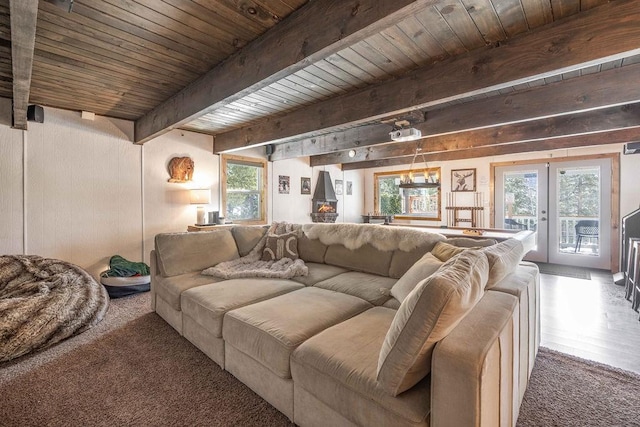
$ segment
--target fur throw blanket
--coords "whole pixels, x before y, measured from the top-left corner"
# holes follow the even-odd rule
[[[215,266],[206,269],[201,273],[224,279],[259,277],[287,279],[298,276],[304,276],[308,275],[308,268],[302,259],[293,260],[289,258],[285,258],[275,261],[265,261],[261,260],[267,237],[271,234],[280,235],[291,232],[300,231],[299,226],[285,223],[273,223],[269,229],[249,254],[238,259],[219,263]]]
[[[447,240],[445,236],[415,228],[394,227],[375,224],[306,224],[302,226],[302,230],[309,239],[319,239],[324,245],[340,244],[351,250],[358,249],[366,244],[370,244],[377,249],[383,251],[400,250],[404,252],[409,252],[423,245],[433,246],[438,242]]]
[[[60,341],[83,331],[100,322],[107,311],[109,300],[106,290],[81,268],[67,262],[35,256],[18,255],[0,257],[0,362],[7,361],[34,351],[46,348]]]

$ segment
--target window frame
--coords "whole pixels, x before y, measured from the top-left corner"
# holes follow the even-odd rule
[[[378,213],[380,209],[379,194],[379,178],[390,176],[398,176],[407,175],[411,172],[414,174],[420,174],[425,172],[434,173],[434,171],[441,181],[441,167],[426,167],[428,168],[405,170],[398,170],[379,172],[374,172],[374,211]],[[442,208],[441,185],[436,187],[437,191],[437,203],[438,209],[437,216],[433,217],[428,217],[409,215],[408,214],[394,215],[394,218],[404,220],[433,221],[442,221]]]
[[[262,169],[260,195],[260,219],[235,220],[231,220],[235,223],[249,225],[267,224],[267,201],[268,179],[267,159],[257,158],[227,154],[221,156],[221,174],[220,181],[221,203],[221,212],[227,218],[227,181],[228,163],[243,164],[257,167]]]

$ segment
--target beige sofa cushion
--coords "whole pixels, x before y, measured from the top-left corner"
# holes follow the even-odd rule
[[[234,226],[231,230],[237,246],[239,255],[242,257],[248,255],[254,248],[267,231],[267,226]]]
[[[261,363],[281,378],[290,378],[290,356],[292,351],[309,338],[333,325],[371,308],[371,305],[361,299],[347,295],[309,287],[231,311],[226,314],[223,327],[223,335],[225,342]]]
[[[181,296],[182,292],[195,287],[206,285],[218,282],[222,280],[211,276],[203,275],[198,271],[175,276],[165,277],[158,275],[153,278],[152,286],[158,297],[162,298],[166,302],[175,310],[181,310]]]
[[[482,297],[487,280],[489,267],[486,256],[478,251],[465,251],[447,262],[434,274],[420,283],[401,304],[388,331],[382,348],[379,355],[377,378],[383,388],[392,395],[396,396],[416,384],[430,372],[432,351],[437,342],[448,335]]]
[[[306,262],[320,263],[324,263],[324,259],[328,246],[323,244],[320,240],[316,239],[310,239],[302,232],[298,240],[298,247],[299,255],[302,260]]]
[[[468,249],[469,248],[463,247],[458,247],[448,243],[444,242],[438,242],[434,247],[431,253],[437,258],[444,262],[448,261],[451,258],[455,256]]]
[[[253,278],[225,280],[215,284],[202,286],[185,291],[182,295],[181,300],[182,311],[217,338],[222,338],[222,328],[223,318],[226,312],[247,305],[275,297],[304,287],[302,285],[289,280],[279,279]]]
[[[481,251],[485,253],[488,259],[490,268],[488,281],[485,289],[490,289],[494,286],[510,273],[514,271],[524,256],[524,247],[521,241],[516,239],[509,239],[495,245],[484,248]]]
[[[479,239],[467,237],[450,237],[445,242],[458,247],[464,247],[468,248],[475,247],[485,247],[497,244],[497,240],[491,238],[487,238]]]
[[[325,255],[324,263],[343,267],[352,270],[375,274],[383,276],[388,276],[393,251],[381,251],[368,244],[363,245],[356,250],[351,250],[342,245],[335,244],[329,246]]]
[[[429,241],[408,252],[403,251],[398,249],[393,252],[393,254],[389,270],[389,277],[398,278],[402,277],[425,253],[432,251],[439,236],[443,242],[445,240],[445,236],[435,235],[429,232]]]
[[[396,397],[390,396],[376,380],[377,356],[385,338],[385,334],[393,320],[396,311],[381,307],[375,307],[330,328],[307,340],[294,351],[291,357],[291,369],[295,387],[303,388],[356,425],[370,426],[387,425],[421,425],[428,424],[431,397],[429,378],[426,378],[415,387]]]
[[[401,302],[405,299],[410,292],[414,289],[419,282],[435,273],[443,263],[431,253],[427,253],[419,260],[395,283],[391,289],[391,295]]]
[[[396,282],[396,279],[360,272],[355,272],[351,271],[333,277],[315,284],[314,286],[320,288],[351,295],[365,300],[374,305],[383,305],[390,297],[390,290]]]
[[[165,233],[156,235],[155,240],[155,248],[160,272],[165,278],[195,271],[200,271],[224,261],[232,260],[239,257],[235,241],[230,229],[222,228],[223,229],[206,232]]]
[[[307,286],[311,286],[317,283],[349,271],[344,268],[320,263],[304,262],[308,269],[308,276],[296,276],[290,279]]]

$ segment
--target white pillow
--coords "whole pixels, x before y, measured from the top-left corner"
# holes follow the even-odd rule
[[[420,281],[430,276],[439,269],[443,262],[441,261],[432,254],[428,252],[411,267],[393,286],[390,291],[391,295],[397,299],[401,304],[407,296],[416,286]]]

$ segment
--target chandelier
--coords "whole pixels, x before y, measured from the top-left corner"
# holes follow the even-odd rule
[[[399,187],[405,189],[435,188],[440,187],[440,183],[438,175],[429,173],[427,163],[421,148],[417,147],[416,148],[410,167],[408,175],[401,175]],[[425,168],[421,171],[424,177],[424,182],[416,182],[413,169],[416,158],[419,152],[421,152],[423,162],[425,163]],[[415,172],[420,172],[419,170]]]

